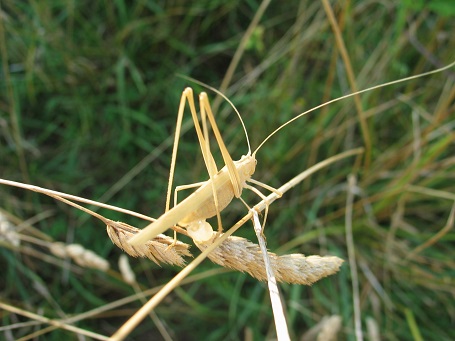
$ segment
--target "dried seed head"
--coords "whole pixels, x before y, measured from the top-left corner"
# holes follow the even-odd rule
[[[102,271],[106,271],[110,268],[109,262],[92,251],[85,248],[79,244],[66,244],[59,242],[55,242],[57,243],[52,243],[49,247],[50,252],[56,256],[60,258],[64,258],[69,257],[73,259],[75,263],[83,267],[92,268],[97,269]]]
[[[50,252],[56,256],[60,258],[64,258],[68,257],[68,253],[66,249],[66,244],[65,244],[61,242],[55,242],[51,244],[50,243],[49,248]]]
[[[18,247],[20,244],[20,239],[15,227],[4,215],[0,213],[0,242],[4,242],[13,246],[14,247]]]
[[[366,324],[368,337],[370,341],[379,341],[381,338],[380,332],[380,328],[377,321],[373,318],[371,317],[367,317],[366,320]]]
[[[340,330],[342,321],[341,316],[337,315],[334,315],[323,319],[321,329],[317,337],[317,341],[336,341],[337,339],[337,335]]]
[[[128,258],[125,254],[121,254],[119,258],[119,262],[118,263],[120,272],[125,282],[129,284],[133,284],[137,281],[135,275],[130,266]]]
[[[184,256],[192,256],[188,249],[189,249],[189,245],[178,241],[173,245],[174,239],[170,237],[161,234],[152,240],[147,241],[146,244],[134,246],[127,242],[133,235],[137,234],[140,230],[127,224],[120,222],[109,221],[107,228],[108,235],[114,244],[131,256],[138,257],[148,258],[157,264],[164,263],[181,266],[182,268],[185,264]]]
[[[333,274],[337,272],[344,261],[340,258],[332,256],[312,256],[306,257],[301,254],[295,254],[279,256],[273,253],[269,252],[269,257],[277,280],[281,282],[310,285],[322,278]],[[265,282],[267,279],[263,258],[259,246],[241,237],[231,236],[218,247],[209,254],[208,258],[215,263],[228,268],[243,272],[248,272],[252,277]],[[217,234],[213,233],[212,239],[204,243],[196,243],[197,247],[202,251],[214,242]]]
[[[341,328],[342,318],[338,315],[333,315],[331,316],[326,316],[322,318],[319,322],[306,332],[301,338],[302,341],[335,341]]]
[[[79,257],[83,257],[85,250],[85,249],[82,245],[78,244],[70,244],[66,246],[67,255],[74,259]]]
[[[78,256],[72,257],[77,264],[84,267],[94,268],[102,271],[106,271],[110,268],[109,262],[90,250],[84,249],[82,246],[83,252]],[[68,250],[71,246],[82,247],[77,244],[72,244],[67,247]],[[69,250],[70,256],[74,250]]]

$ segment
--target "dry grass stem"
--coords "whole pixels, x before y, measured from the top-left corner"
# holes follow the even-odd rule
[[[8,311],[12,313],[27,317],[31,319],[57,327],[66,330],[70,331],[78,335],[83,335],[91,338],[97,340],[108,340],[108,337],[79,328],[71,325],[66,322],[48,318],[16,307],[12,306],[6,302],[0,301],[0,309]]]
[[[267,252],[277,281],[298,284],[310,285],[321,279],[337,272],[344,261],[336,256],[325,256],[323,257],[314,255],[306,257],[301,254],[294,254],[279,256],[271,252]],[[259,245],[253,243],[244,238],[234,236],[230,236],[220,245],[207,256],[213,262],[224,267],[239,271],[248,273],[253,277],[261,281],[267,281],[267,276],[264,261]],[[196,245],[202,252],[216,240],[217,233],[214,232],[212,239],[202,244],[197,242]]]
[[[358,341],[362,341],[363,339],[362,323],[360,301],[360,291],[356,258],[355,245],[353,235],[353,211],[354,195],[357,190],[357,181],[355,176],[352,174],[348,176],[348,188],[346,202],[345,224],[346,236],[346,242],[348,253],[349,263],[352,281],[353,306],[354,310],[354,320],[355,334]]]
[[[267,251],[265,238],[263,234],[263,227],[259,221],[258,212],[254,210],[250,210],[253,216],[253,222],[254,228],[260,247],[263,260],[264,260],[267,277],[269,293],[275,325],[276,332],[278,341],[290,341],[290,337],[287,323],[281,298],[273,268],[270,259],[269,254]],[[264,224],[266,219],[264,218]]]
[[[186,263],[183,256],[191,257],[192,256],[189,250],[189,245],[179,241],[176,241],[174,245],[170,247],[174,240],[173,238],[160,234],[155,238],[146,242],[147,243],[135,246],[128,243],[128,241],[133,235],[137,234],[140,230],[127,224],[121,222],[107,221],[107,234],[114,244],[131,256],[136,257],[148,258],[157,264],[163,263],[180,266],[181,268]]]

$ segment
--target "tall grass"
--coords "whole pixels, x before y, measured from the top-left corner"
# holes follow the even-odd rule
[[[0,6],[0,49],[2,65],[0,88],[0,176],[105,202],[156,217],[163,213],[177,107],[184,86],[204,90],[177,75],[186,75],[219,88],[239,44],[260,5],[257,1],[156,2],[143,0],[131,3],[120,0],[100,2],[74,1],[1,1]],[[299,120],[273,137],[259,152],[255,178],[276,187],[317,162],[335,154],[371,141],[370,159],[358,166],[348,160],[322,171],[272,205],[265,232],[269,249],[279,253],[330,254],[347,259],[345,228],[347,176],[353,172],[357,177],[351,222],[359,280],[361,317],[365,335],[369,325],[376,325],[383,340],[454,340],[454,231],[449,217],[454,201],[454,69],[442,73],[362,94],[360,110],[351,99],[328,106]],[[23,239],[19,248],[3,242],[0,252],[1,301],[50,318],[60,319],[82,313],[134,294],[133,288],[122,281],[116,268],[121,251],[108,240],[103,225],[81,212],[43,196],[4,186],[0,188],[0,210],[24,234],[36,239]],[[272,2],[254,29],[225,92],[242,114],[254,149],[275,128],[304,110],[353,90],[331,26],[321,2]],[[454,61],[455,4],[442,0],[425,7],[418,2],[387,2],[360,1],[334,5],[334,10],[359,89],[434,69]],[[236,340],[250,334],[256,340],[273,337],[272,319],[266,286],[241,273],[227,272],[208,262],[154,311],[175,340]],[[339,340],[355,340],[351,267],[345,263],[341,272],[310,287],[281,285],[289,326],[296,340],[328,315],[343,317]],[[109,260],[112,270],[105,274],[56,259],[36,240],[78,243]],[[181,142],[176,178],[177,185],[199,181],[208,178],[191,127]],[[143,303],[137,300],[82,320],[74,325],[109,336]],[[220,128],[235,160],[248,150],[237,118],[223,101],[217,111]],[[130,260],[142,289],[155,288],[172,278],[179,268],[159,267],[147,260]],[[2,310],[2,332],[6,339],[17,339],[47,326],[14,324],[31,320]],[[150,319],[133,332],[131,339],[161,338],[156,326]],[[77,339],[75,334],[57,328],[41,337],[46,340]],[[100,210],[105,216],[140,227],[147,223],[118,213]],[[242,204],[233,203],[223,217],[227,225],[245,212]],[[245,226],[239,234],[254,241],[253,228]],[[257,197],[245,192],[245,201],[255,204]],[[358,116],[367,118],[363,129]]]

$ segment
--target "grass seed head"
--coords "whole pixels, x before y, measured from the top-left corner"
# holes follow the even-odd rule
[[[334,256],[310,256],[306,257],[301,254],[294,254],[279,256],[273,253],[269,252],[269,256],[277,280],[281,282],[310,285],[321,279],[337,272],[344,260]],[[224,267],[248,273],[253,277],[262,281],[266,281],[267,279],[263,257],[259,245],[255,244],[244,238],[231,236],[207,256],[211,261]],[[217,234],[214,233],[212,239],[204,243],[196,243],[197,247],[202,251],[214,242]]]
[[[107,234],[114,244],[131,256],[136,257],[148,258],[157,264],[164,263],[183,267],[185,264],[184,256],[190,257],[192,256],[189,250],[189,245],[178,241],[172,247],[168,247],[174,242],[173,238],[160,234],[155,238],[146,242],[145,244],[134,246],[128,243],[128,241],[133,235],[137,234],[140,230],[134,227],[124,223],[110,221],[107,227]]]

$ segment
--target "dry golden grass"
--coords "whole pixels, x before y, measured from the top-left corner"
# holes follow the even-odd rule
[[[293,254],[278,256],[274,253],[268,252],[277,281],[281,282],[304,285],[310,285],[323,278],[336,273],[344,261],[338,257],[330,256],[323,257],[315,255],[306,257],[301,254]],[[221,266],[238,271],[244,272],[261,281],[267,281],[267,276],[262,253],[259,245],[251,242],[244,238],[235,236],[230,236],[223,243],[210,253],[208,254],[208,258],[213,262]],[[198,248],[203,251],[217,239],[217,233],[214,233],[212,239],[204,243],[195,243]]]

